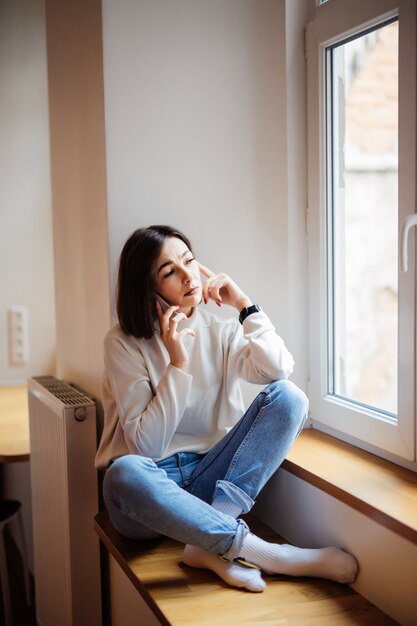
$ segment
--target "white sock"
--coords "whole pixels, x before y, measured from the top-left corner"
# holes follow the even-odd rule
[[[195,546],[186,545],[183,556],[184,563],[192,567],[210,570],[214,572],[228,584],[234,587],[243,588],[253,592],[259,592],[263,591],[266,585],[262,578],[259,570],[239,563],[227,561],[220,556],[208,552]]]
[[[336,547],[329,547],[318,549],[305,549],[286,544],[275,544],[267,542],[249,532],[244,538],[240,558],[259,567],[265,572],[271,574],[275,573],[293,576],[308,576],[324,578],[336,581],[340,583],[353,583],[359,566],[353,556]]]

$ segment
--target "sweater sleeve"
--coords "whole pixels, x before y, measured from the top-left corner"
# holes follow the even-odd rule
[[[273,325],[267,315],[263,312],[257,312],[247,317],[241,326],[238,321],[234,325],[234,333],[230,338],[228,354],[228,367],[240,377],[249,382],[259,384],[268,384],[276,380],[285,379],[289,377],[293,371],[294,365],[293,357],[286,347],[282,338],[277,334]]]
[[[112,393],[118,410],[119,421],[124,433],[129,452],[157,459],[162,457],[183,415],[191,387],[192,376],[171,364],[169,364],[157,387],[153,390],[143,355],[137,350],[133,350],[119,338],[111,337],[105,339],[104,350],[105,366]]]

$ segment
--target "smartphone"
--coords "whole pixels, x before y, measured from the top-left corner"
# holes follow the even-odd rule
[[[155,300],[156,300],[160,303],[162,310],[162,311],[164,314],[171,305],[156,292],[153,292],[153,296]]]

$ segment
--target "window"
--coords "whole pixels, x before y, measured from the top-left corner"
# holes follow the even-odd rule
[[[326,117],[329,141],[326,163],[329,188],[327,196],[329,299],[329,389],[332,394],[375,409],[392,417],[397,417],[397,382],[398,226],[398,20],[377,27],[326,49],[327,80],[326,85],[328,107]]]
[[[398,266],[399,234],[407,215],[415,211],[416,71],[415,29],[416,9],[414,0],[404,0],[362,3],[355,0],[333,0],[336,11],[318,14],[307,27],[309,161],[310,279],[310,400],[313,425],[384,455],[391,454],[407,463],[415,461],[416,440],[415,417],[415,283],[414,244],[409,240],[409,272],[401,273]]]

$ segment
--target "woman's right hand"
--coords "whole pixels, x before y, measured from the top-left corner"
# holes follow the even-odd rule
[[[160,303],[156,300],[156,308],[159,320],[162,340],[169,354],[171,364],[181,369],[186,369],[189,361],[189,357],[184,345],[183,340],[186,335],[195,336],[195,332],[191,329],[185,328],[178,332],[177,328],[179,321],[186,318],[185,313],[175,313],[181,307],[177,306],[170,306],[164,314]]]

